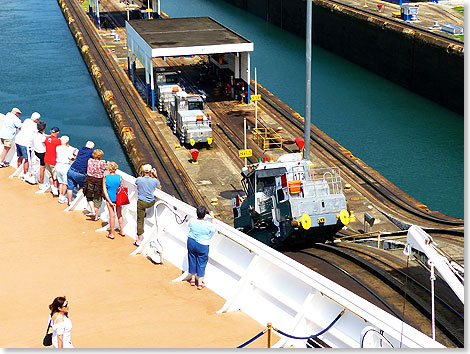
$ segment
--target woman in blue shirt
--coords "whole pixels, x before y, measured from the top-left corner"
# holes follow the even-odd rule
[[[109,232],[106,237],[113,239],[115,238],[115,216],[117,214],[119,226],[120,227],[119,234],[124,237],[125,235],[123,232],[123,226],[122,207],[116,205],[116,194],[117,190],[121,185],[124,186],[121,175],[115,174],[118,167],[117,163],[110,161],[108,165],[109,174],[103,178],[103,193],[106,200],[109,213],[109,224],[110,228]],[[116,214],[114,209],[116,207]]]
[[[214,225],[215,221],[213,212],[208,212],[205,206],[198,206],[196,209],[197,219],[192,218],[188,224],[190,230],[189,233],[187,243],[188,254],[189,272],[191,275],[190,286],[196,286],[196,273],[198,278],[198,284],[197,289],[200,290],[205,286],[204,281],[205,269],[208,261],[209,245],[211,239],[216,230]],[[212,223],[208,221],[204,220],[206,213],[210,215]]]

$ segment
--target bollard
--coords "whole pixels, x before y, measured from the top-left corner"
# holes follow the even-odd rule
[[[272,325],[273,324],[269,323],[267,325],[267,333],[268,331],[267,340],[267,348],[271,348],[271,337]]]

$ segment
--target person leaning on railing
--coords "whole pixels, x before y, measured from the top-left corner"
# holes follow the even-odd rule
[[[144,219],[146,215],[146,210],[154,205],[156,201],[154,196],[155,188],[161,188],[160,182],[158,178],[156,169],[149,164],[145,164],[142,168],[142,176],[137,178],[135,182],[138,191],[137,212],[137,240],[132,244],[137,247],[138,247],[142,241],[142,236],[144,232]]]
[[[214,225],[215,221],[213,212],[208,212],[205,206],[200,205],[196,209],[197,219],[193,218],[188,222],[189,232],[187,241],[189,272],[191,275],[190,285],[192,286],[196,285],[196,273],[198,278],[197,290],[201,290],[205,287],[204,279],[206,266],[208,261],[209,245],[211,239],[216,230]],[[212,223],[204,219],[206,215],[210,215]]]
[[[94,142],[90,141],[87,141],[86,145],[79,150],[75,159],[75,160],[70,167],[67,173],[67,190],[68,204],[72,203],[73,193],[74,189],[78,187],[78,190],[83,189],[85,183],[88,164],[88,161],[92,156],[94,146]]]
[[[116,234],[115,229],[115,218],[117,214],[119,226],[119,234],[124,237],[125,235],[123,229],[124,228],[123,224],[122,207],[116,204],[117,194],[117,189],[125,185],[121,176],[115,173],[118,168],[118,164],[113,161],[109,161],[108,166],[109,174],[103,178],[103,194],[106,201],[109,214],[109,233],[105,236],[110,239],[114,239]]]
[[[100,148],[93,151],[92,156],[88,161],[87,172],[85,179],[84,193],[92,211],[86,216],[94,217],[95,221],[99,220],[98,213],[102,203],[103,193],[102,189],[104,173],[108,170],[108,166],[106,161],[102,160],[103,152]]]

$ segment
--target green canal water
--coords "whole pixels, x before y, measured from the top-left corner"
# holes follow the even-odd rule
[[[312,123],[403,190],[430,208],[455,217],[464,218],[464,117],[413,93],[318,47],[314,46],[312,52],[312,101],[311,117]],[[171,17],[210,16],[254,43],[254,51],[251,55],[251,71],[254,78],[254,67],[257,69],[258,82],[303,116],[305,112],[305,41],[221,0],[162,0],[161,9]]]
[[[405,191],[434,210],[457,217],[464,217],[464,118],[321,49],[314,46],[312,58],[312,122],[322,130]],[[50,128],[55,125],[61,127],[61,134],[70,135],[72,145],[79,147],[92,140],[105,152],[104,159],[115,160],[123,171],[132,172],[82,59],[63,17],[56,0],[2,0],[0,11],[0,53],[2,58],[0,68],[0,112],[5,113],[17,105],[23,112],[23,119],[35,111],[39,112]],[[258,73],[258,81],[299,113],[304,115],[305,41],[219,0],[162,0],[162,9],[172,17],[210,16],[255,43],[255,50],[252,54],[252,73],[256,65]]]

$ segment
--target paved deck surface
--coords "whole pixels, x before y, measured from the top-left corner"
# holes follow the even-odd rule
[[[235,348],[261,331],[263,327],[240,311],[223,314],[216,314],[225,301],[208,289],[197,290],[186,282],[170,282],[181,274],[180,270],[167,262],[162,265],[155,265],[140,255],[130,256],[134,248],[131,237],[110,240],[105,237],[106,232],[95,232],[102,222],[89,221],[81,211],[63,212],[64,205],[58,204],[51,194],[34,194],[38,187],[30,185],[16,178],[7,178],[15,170],[11,167],[0,169],[0,199],[2,203],[0,241],[1,296],[0,303],[0,348],[40,348],[47,325],[48,306],[56,296],[66,295],[70,303],[70,317],[73,323],[72,338],[73,344],[80,348]],[[266,346],[267,337],[263,336],[248,346],[252,348],[261,348]]]
[[[418,16],[418,20],[411,22],[410,24],[419,28],[425,30],[454,39],[459,39],[452,35],[439,29],[429,29],[434,26],[435,21],[438,21],[439,25],[446,24],[452,24],[464,27],[464,16],[452,8],[465,5],[463,0],[442,0],[438,3],[430,2],[411,2],[409,3],[419,5]],[[393,14],[400,13],[400,6],[386,1],[378,0],[337,0],[338,2],[375,15],[375,14],[395,19],[404,24],[410,23],[393,16]],[[383,6],[380,12],[377,5]]]

